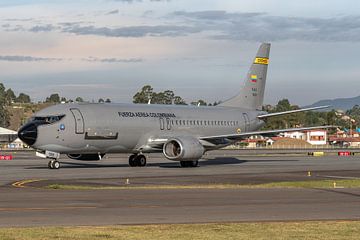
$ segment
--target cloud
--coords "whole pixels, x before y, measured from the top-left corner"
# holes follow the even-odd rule
[[[144,2],[144,0],[110,0],[108,1],[120,2],[129,3],[140,2]],[[151,2],[168,2],[171,0],[148,0]]]
[[[275,16],[260,12],[246,12],[208,11],[197,11],[193,12],[185,11],[176,11],[164,16],[166,25],[144,25],[112,27],[106,26],[102,26],[89,22],[64,22],[55,24],[45,24],[41,25],[37,24],[31,27],[20,25],[3,24],[2,27],[5,31],[29,31],[34,33],[55,31],[80,35],[90,35],[107,37],[126,38],[159,37],[170,37],[187,36],[193,34],[201,33],[206,37],[211,39],[220,40],[263,41],[280,41],[293,40],[304,41],[347,42],[356,42],[360,40],[360,15],[356,15],[327,18],[316,18]],[[116,14],[120,10],[113,10],[106,14]],[[117,0],[130,2],[138,0]],[[142,18],[147,18],[143,14]]]
[[[41,57],[23,56],[1,56],[0,54],[0,61],[17,62],[44,62],[57,61],[61,61],[64,59],[58,58],[45,58]]]
[[[108,15],[119,14],[119,10],[117,9],[115,10],[113,10],[106,13],[106,15]]]
[[[35,20],[32,18],[7,18],[9,19],[4,19],[4,21],[15,22],[29,22]]]
[[[204,31],[216,31],[220,33],[212,35],[211,38],[218,39],[261,41],[303,40],[308,41],[360,41],[360,16],[351,16],[328,18],[314,18],[296,17],[272,16],[265,13],[231,13],[223,11],[204,11],[194,12],[178,11],[169,15],[169,17],[180,18],[187,21],[187,23],[200,28]]]
[[[93,62],[110,63],[139,63],[144,61],[144,59],[138,58],[120,59],[122,58],[103,58],[89,57],[85,59],[83,59],[84,61]]]
[[[66,28],[62,30],[63,32],[72,33],[79,35],[94,35],[110,37],[132,37],[136,38],[150,36],[156,37],[165,36],[184,36],[193,33],[201,32],[201,29],[194,27],[189,26],[167,25],[158,25],[156,26],[136,26],[113,28],[104,27],[86,26],[73,26]]]
[[[46,24],[48,25],[37,25],[33,27],[32,27],[28,30],[31,32],[48,32],[58,29],[57,27],[51,24]]]
[[[0,55],[0,61],[15,62],[43,62],[64,61],[83,61],[90,62],[111,63],[137,63],[144,62],[144,59],[140,58],[130,58],[126,59],[118,58],[103,58],[91,57],[80,59],[75,59],[57,58],[37,57],[31,56],[27,56],[15,55],[11,56],[5,55]]]

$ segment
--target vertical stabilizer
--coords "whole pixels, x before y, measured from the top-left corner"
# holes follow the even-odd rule
[[[256,55],[245,80],[245,82],[238,95],[220,104],[220,106],[233,107],[244,108],[254,110],[261,110],[263,103],[264,93],[266,81],[267,70],[269,62],[270,43],[262,43]]]

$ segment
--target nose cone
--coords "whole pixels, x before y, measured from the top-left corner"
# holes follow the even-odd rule
[[[37,136],[37,125],[36,125],[33,123],[29,123],[20,128],[20,129],[18,133],[18,137],[25,143],[30,146],[31,146],[36,142]]]

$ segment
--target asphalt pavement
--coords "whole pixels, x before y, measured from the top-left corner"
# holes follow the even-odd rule
[[[34,152],[21,152],[13,153],[14,159],[10,161],[0,161],[0,226],[92,225],[128,224],[225,222],[263,221],[328,220],[358,220],[360,216],[360,189],[241,189],[237,188],[223,189],[214,188],[206,189],[166,189],[162,188],[97,190],[58,190],[44,189],[43,187],[50,184],[65,184],[107,186],[123,186],[127,180],[130,186],[187,185],[218,184],[247,184],[286,181],[350,178],[360,178],[360,160],[359,156],[341,157],[336,156],[310,157],[305,155],[257,156],[245,156],[237,151],[216,151],[206,155],[197,168],[180,168],[179,163],[169,161],[158,154],[148,156],[148,166],[143,168],[130,168],[127,163],[127,155],[121,154],[109,155],[99,162],[81,162],[65,158],[61,159],[62,168],[58,170],[48,170],[46,160],[36,158]],[[311,170],[311,178],[306,174]],[[16,185],[16,182],[25,184]]]

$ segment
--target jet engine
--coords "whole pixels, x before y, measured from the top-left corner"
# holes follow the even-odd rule
[[[83,161],[98,161],[102,159],[105,154],[68,154],[67,156],[72,159]]]
[[[163,149],[163,153],[167,159],[175,161],[192,161],[200,159],[203,156],[204,152],[204,148],[201,144],[198,139],[191,137],[183,136],[185,137],[177,137],[170,139],[164,144]]]

